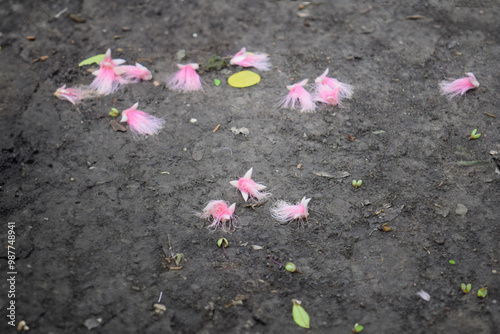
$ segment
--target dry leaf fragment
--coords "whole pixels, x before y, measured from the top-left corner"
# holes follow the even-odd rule
[[[384,232],[388,232],[392,230],[392,227],[390,227],[386,224],[388,223],[384,223],[384,224],[381,225],[383,226],[378,227],[379,230]]]
[[[419,15],[411,15],[407,16],[408,21],[409,20],[412,20],[425,19],[425,16]]]
[[[68,17],[72,20],[77,23],[85,23],[86,21],[86,19],[79,16],[75,14],[69,14]]]
[[[168,268],[171,270],[180,270],[184,267],[182,266],[172,266]]]
[[[27,36],[27,38],[26,36],[27,40],[32,41],[36,40],[36,36]]]
[[[125,132],[127,131],[127,128],[123,125],[114,119],[110,121],[110,124],[113,130],[116,132],[116,131]]]

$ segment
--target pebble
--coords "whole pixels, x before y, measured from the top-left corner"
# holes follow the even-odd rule
[[[100,318],[94,319],[96,318],[90,318],[86,320],[85,319],[84,325],[88,328],[86,329],[91,330],[100,326],[100,324],[102,321],[102,319]]]
[[[438,238],[437,238],[433,241],[436,243],[440,245],[443,245],[445,243],[445,239],[442,237]]]
[[[468,210],[465,205],[464,205],[460,203],[457,206],[456,211],[455,209],[456,214],[461,216],[465,216],[468,211]]]

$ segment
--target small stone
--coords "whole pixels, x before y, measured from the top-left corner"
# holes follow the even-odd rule
[[[154,306],[155,312],[155,313],[159,314],[163,314],[167,309],[166,309],[165,305],[157,303],[156,303],[152,306]]]
[[[180,61],[186,58],[186,52],[183,48],[182,50],[180,50],[176,53],[176,57],[177,61]]]
[[[452,41],[447,44],[447,48],[450,49],[454,48],[455,46],[459,44],[459,42],[455,40],[453,41]]]
[[[84,325],[88,328],[86,329],[91,330],[95,328],[99,327],[102,320],[103,319],[88,318],[90,319],[85,320]]]
[[[457,207],[456,211],[455,211],[457,215],[464,216],[465,216],[468,211],[465,205],[459,203],[457,206]]]
[[[436,243],[440,245],[443,245],[445,243],[445,239],[442,237],[438,238],[437,238],[433,241]]]

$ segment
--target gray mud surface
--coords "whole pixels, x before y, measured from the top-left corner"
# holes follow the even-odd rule
[[[299,299],[311,318],[311,333],[349,333],[356,322],[365,326],[363,333],[500,333],[500,175],[496,172],[500,147],[500,19],[500,9],[491,3],[465,2],[458,8],[432,1],[413,6],[369,3],[311,4],[300,10],[297,2],[147,1],[110,2],[90,0],[78,2],[52,1],[3,1],[0,6],[0,114],[0,179],[2,267],[0,332],[13,334],[17,330],[8,324],[7,222],[15,222],[16,324],[23,319],[34,333],[304,333],[292,319],[292,299]],[[165,77],[176,70],[176,52],[185,49],[187,58],[179,62],[204,64],[213,55],[230,56],[246,46],[249,51],[269,53],[272,66],[258,85],[244,89],[230,88],[226,78],[242,69],[234,66],[217,71],[200,71],[206,84],[204,93],[177,93],[165,87]],[[83,101],[77,108],[52,96],[57,87],[87,85],[93,80],[88,66],[78,67],[79,61],[107,50],[131,64],[138,60],[153,72],[153,80],[127,86],[115,94]],[[323,107],[314,114],[276,108],[276,101],[287,93],[286,86],[307,78],[312,82],[328,67],[332,76],[355,87],[353,99],[345,102],[345,108]],[[167,120],[165,127],[158,136],[136,141],[130,132],[115,132],[110,126],[110,108],[123,110],[138,102],[140,109]],[[233,233],[207,231],[208,222],[195,216],[213,198],[236,203],[236,213],[243,226]],[[295,203],[305,196],[311,198],[308,224],[279,225],[270,215],[271,204],[280,199]],[[254,180],[267,186],[273,196],[262,207],[246,207],[241,195],[228,182],[242,176],[252,166]],[[482,86],[451,102],[439,94],[438,81],[465,76],[464,72],[473,72]],[[279,263],[293,262],[303,273],[290,273],[269,259],[266,254]],[[166,259],[178,253],[185,254],[180,269]],[[216,242],[222,236],[228,240],[227,257]],[[428,303],[415,294],[421,289],[432,295]],[[154,312],[161,292],[165,313]],[[247,127],[249,135],[234,134],[230,128]],[[472,292],[464,295],[459,284],[472,283]],[[488,285],[487,298],[477,298],[477,290]],[[468,138],[474,128],[483,135],[475,141]],[[352,178],[364,182],[358,191],[351,184]],[[242,299],[242,305],[229,305],[235,299]],[[379,231],[384,222],[392,231]]]

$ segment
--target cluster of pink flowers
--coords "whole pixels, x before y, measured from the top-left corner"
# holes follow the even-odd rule
[[[353,93],[353,88],[351,85],[343,83],[334,78],[327,77],[328,71],[328,67],[323,74],[315,79],[315,85],[313,89],[313,94],[309,93],[304,87],[308,82],[308,78],[294,85],[287,86],[289,93],[281,99],[277,106],[290,109],[300,108],[302,112],[315,112],[317,107],[316,103],[321,103],[330,105],[343,107],[342,100],[346,99],[350,99]]]
[[[60,99],[68,101],[74,105],[83,99],[94,97],[100,95],[108,95],[114,93],[122,86],[128,84],[151,80],[152,78],[151,72],[145,67],[137,62],[135,65],[121,65],[127,62],[123,59],[112,59],[110,49],[107,49],[104,60],[99,63],[100,67],[92,73],[95,77],[92,83],[88,86],[83,86],[75,88],[68,88],[64,85],[55,91],[54,95]]]
[[[224,231],[233,231],[239,227],[239,220],[234,214],[236,204],[229,205],[229,203],[223,200],[211,200],[198,216],[202,218],[207,219],[211,222],[208,228],[212,230],[219,228]],[[271,214],[274,218],[283,223],[297,220],[301,222],[308,219],[308,204],[309,200],[304,197],[302,201],[294,205],[289,204],[283,201],[278,201],[271,209]],[[250,198],[256,204],[263,204],[263,201],[271,195],[271,193],[262,191],[267,187],[252,180],[252,176],[253,168],[250,169],[244,176],[234,181],[230,181],[230,184],[238,189],[241,193],[245,202]]]

